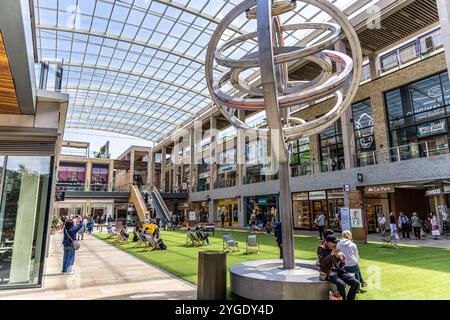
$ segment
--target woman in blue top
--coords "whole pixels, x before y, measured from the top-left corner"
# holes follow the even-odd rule
[[[73,266],[75,257],[75,250],[73,246],[73,240],[75,240],[78,232],[83,226],[79,218],[76,219],[78,223],[75,226],[72,220],[66,220],[64,230],[63,232],[64,236],[62,244],[64,248],[64,252],[62,270],[62,274],[68,274],[72,273]]]

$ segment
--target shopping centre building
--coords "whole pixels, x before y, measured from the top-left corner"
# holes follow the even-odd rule
[[[280,184],[269,137],[237,130],[213,103],[205,81],[205,54],[211,36],[223,16],[236,5],[235,1],[111,1],[107,0],[83,1],[19,0],[4,0],[0,5],[0,289],[41,285],[52,217],[94,216],[126,221],[133,209],[136,219],[145,220],[153,210],[167,221],[169,213],[180,215],[189,223],[224,221],[227,226],[240,229],[250,227],[252,214],[280,219]],[[345,13],[358,35],[363,53],[363,78],[353,103],[339,120],[320,133],[293,141],[290,154],[290,169],[294,230],[313,230],[318,213],[325,213],[330,228],[341,232],[340,207],[359,209],[364,235],[378,231],[378,216],[404,213],[409,216],[415,211],[425,221],[433,211],[442,222],[450,205],[450,23],[450,9],[448,0],[329,0]],[[92,130],[117,133],[154,142],[153,148],[132,145],[116,159],[111,158],[107,147],[94,155],[87,142],[65,141],[64,134],[67,129]],[[291,116],[311,121],[330,110],[335,98],[326,98],[307,106],[291,107]],[[327,21],[329,17],[299,0],[297,7],[287,20],[297,23],[308,21]],[[306,60],[289,66],[289,78],[298,81],[314,79],[321,71],[316,64]],[[236,117],[251,127],[267,128],[266,113],[238,110]],[[289,43],[312,43],[323,36],[322,30],[289,34]],[[257,25],[246,20],[231,26],[228,37],[254,31]],[[348,52],[348,39],[341,37],[335,45],[335,51]],[[154,206],[151,211],[143,201],[143,191],[151,193]],[[249,44],[236,52],[242,55],[252,52],[257,47]],[[249,81],[258,81],[257,75],[246,70]]]

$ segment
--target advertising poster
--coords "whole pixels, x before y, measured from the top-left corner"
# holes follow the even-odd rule
[[[341,220],[342,230],[351,230],[350,211],[348,207],[343,207],[340,209],[341,215]]]
[[[362,212],[360,208],[356,209],[350,209],[351,227],[354,228],[363,228],[362,216]]]
[[[190,211],[189,214],[189,220],[191,221],[195,221],[196,217],[194,216],[196,216],[195,211]]]

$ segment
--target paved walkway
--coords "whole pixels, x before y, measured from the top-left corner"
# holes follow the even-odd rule
[[[173,299],[196,299],[196,290],[195,286],[146,263],[123,251],[105,242],[87,234],[85,236],[80,249],[76,254],[76,260],[73,275],[64,275],[60,273],[61,269],[63,250],[60,244],[62,236],[59,232],[51,237],[50,252],[47,262],[43,288],[5,291],[0,291],[0,299],[49,299],[53,300],[82,299],[160,299],[168,300]]]

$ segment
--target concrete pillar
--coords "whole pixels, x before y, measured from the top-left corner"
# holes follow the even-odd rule
[[[40,178],[38,174],[29,174],[24,171],[22,175],[19,200],[17,206],[17,216],[15,230],[12,259],[11,263],[10,282],[13,284],[26,283],[30,282],[31,260],[33,245],[34,229],[36,221],[36,213],[38,209],[39,187]]]
[[[112,161],[109,163],[108,184],[108,191],[111,192],[114,190],[114,177],[113,179],[114,171],[114,161]]]
[[[238,225],[243,228],[246,226],[245,211],[245,204],[244,197],[241,196],[238,200]]]
[[[236,168],[237,178],[236,185],[238,186],[243,184],[243,180],[245,176],[245,134],[244,130],[237,130],[236,149]],[[238,119],[244,122],[245,120],[245,111],[243,110],[239,110],[238,109],[237,114]]]
[[[166,181],[165,177],[166,161],[166,147],[164,146],[162,146],[161,151],[161,166],[160,183],[160,187],[163,192],[165,192]]]
[[[353,124],[350,120],[352,119],[352,111],[350,106],[341,117],[341,121],[343,142],[345,165],[346,169],[355,167],[355,157],[356,152],[354,132]],[[335,50],[341,52],[346,53],[347,51],[345,43],[340,39],[335,46]],[[337,71],[342,71],[342,67],[338,65],[337,67]],[[344,86],[343,90],[348,90]]]
[[[208,221],[209,223],[213,223],[218,220],[217,213],[217,205],[216,201],[215,201],[211,199],[208,204],[209,208],[209,214]]]
[[[147,186],[150,191],[153,186],[153,180],[155,167],[154,164],[154,158],[155,154],[151,151],[148,152],[147,169]]]
[[[195,192],[194,187],[195,183],[194,182],[194,176],[195,170],[194,170],[195,150],[194,131],[193,127],[189,133],[190,152],[189,163],[189,191],[191,192]]]
[[[379,56],[376,54],[372,54],[374,55],[369,56],[369,62],[370,70],[371,80],[374,80],[380,77],[380,71]]]
[[[212,115],[210,118],[210,136],[211,142],[210,155],[211,159],[210,172],[211,183],[210,184],[210,190],[214,190],[217,179],[218,173],[218,168],[217,164],[218,162],[217,141],[217,120],[216,116]]]
[[[85,191],[89,192],[90,190],[91,181],[92,167],[92,163],[91,161],[87,161],[86,166],[85,183]]]
[[[129,179],[128,183],[131,185],[135,184],[134,183],[134,170],[135,154],[134,150],[131,150],[130,157],[130,164]]]
[[[446,59],[447,63],[447,69],[450,70],[450,2],[447,0],[437,0],[437,6],[439,14],[441,30],[442,34],[442,38],[445,50]]]

